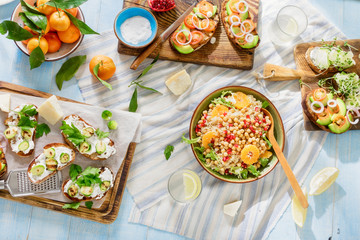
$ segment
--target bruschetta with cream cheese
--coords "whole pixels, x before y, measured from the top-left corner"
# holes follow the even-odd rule
[[[0,147],[0,178],[4,176],[7,172],[7,163],[5,158],[5,154],[3,148]]]
[[[182,54],[189,54],[199,49],[205,45],[210,41],[214,34],[219,22],[218,10],[216,6],[209,2],[204,0],[197,4],[191,13],[186,17],[184,21],[172,35],[169,39],[171,47],[177,51]]]
[[[45,150],[40,155],[30,162],[27,173],[29,178],[31,182],[38,184],[43,182],[47,179],[53,175],[58,171],[63,169],[73,163],[75,159],[75,151],[67,145],[62,143],[52,143],[47,145],[43,149]]]
[[[103,132],[99,129],[97,129],[88,123],[83,119],[80,116],[72,114],[64,118],[63,123],[60,129],[62,130],[61,132],[67,144],[84,156],[89,158],[93,160],[105,160],[107,159],[116,153],[115,145],[113,141],[108,137],[109,133],[107,132]]]
[[[20,156],[25,157],[32,155],[34,151],[35,147],[35,138],[38,114],[36,105],[31,104],[23,104],[10,111],[6,120],[5,119],[5,124],[7,128],[4,133],[5,137],[7,138],[12,151]]]
[[[107,167],[94,168],[92,167],[88,167],[76,177],[72,179],[69,179],[63,182],[62,189],[63,194],[69,199],[75,202],[87,201],[94,200],[99,200],[103,198],[109,190],[113,187],[114,183],[114,175],[111,169]],[[85,177],[87,179],[91,179],[91,181],[84,181]]]
[[[260,40],[258,34],[256,30],[257,25],[254,21],[253,17],[249,9],[249,4],[244,0],[226,0],[222,2],[221,9],[221,19],[225,29],[227,35],[229,40],[236,46],[241,49],[247,49],[256,48],[259,44]]]

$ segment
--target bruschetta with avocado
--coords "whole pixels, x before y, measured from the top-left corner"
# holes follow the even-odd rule
[[[116,153],[115,145],[113,141],[109,138],[109,132],[104,132],[99,129],[97,129],[88,123],[81,117],[73,114],[65,117],[60,128],[63,137],[67,144],[74,149],[84,156],[89,158],[92,160],[105,160],[107,159]]]
[[[4,151],[3,148],[0,147],[0,178],[4,176],[7,172],[7,164]]]
[[[240,49],[249,49],[256,48],[259,44],[260,41],[259,36],[256,30],[257,25],[254,21],[253,16],[250,12],[249,5],[247,1],[241,0],[226,0],[222,2],[221,9],[221,19],[225,29],[227,35],[229,40],[236,46]]]
[[[99,200],[103,198],[109,190],[113,187],[114,183],[114,175],[111,169],[107,167],[102,167],[98,168],[89,166],[83,171],[76,176],[63,182],[62,191],[65,196],[66,197],[74,202],[88,201],[93,200]],[[84,180],[87,179],[87,181]]]
[[[10,111],[5,121],[6,128],[4,132],[5,137],[7,138],[12,151],[20,156],[25,157],[32,155],[34,151],[35,147],[35,138],[38,114],[36,105],[31,104],[23,104]]]
[[[30,181],[36,184],[42,183],[47,179],[56,173],[56,171],[60,171],[74,162],[75,158],[75,151],[67,145],[62,143],[52,143],[45,146],[42,153],[30,162],[27,173]]]
[[[182,54],[189,54],[199,49],[205,45],[210,41],[214,34],[219,22],[218,9],[215,5],[205,0],[198,3],[194,8],[192,12],[186,17],[184,21],[172,35],[169,39],[171,47],[177,51]]]

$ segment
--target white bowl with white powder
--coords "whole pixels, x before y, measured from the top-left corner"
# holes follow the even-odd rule
[[[137,7],[124,8],[115,18],[114,27],[114,31],[116,35],[120,42],[129,47],[134,48],[142,48],[148,45],[155,39],[157,32],[158,25],[156,19],[152,13],[147,10],[143,8]]]

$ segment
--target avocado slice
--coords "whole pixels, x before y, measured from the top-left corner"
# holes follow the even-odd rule
[[[54,159],[53,158],[49,158],[45,160],[45,162],[47,170],[52,171],[56,171],[57,169],[58,162]]]
[[[327,106],[327,102],[332,99],[333,99],[333,95],[332,93],[328,93],[326,96],[321,102],[324,106],[325,107]],[[310,96],[309,99],[312,103],[313,102],[315,101],[313,97],[314,96]],[[319,105],[315,104],[313,105],[316,107],[320,107]]]
[[[73,196],[77,195],[78,191],[78,187],[74,184],[72,185],[68,188],[67,192],[70,197],[75,197]]]
[[[253,41],[249,43],[249,42],[243,45],[240,45],[240,47],[247,49],[254,48],[257,44],[259,40],[259,36],[258,35],[254,35],[254,37]]]
[[[96,143],[96,152],[99,154],[101,154],[105,152],[106,150],[106,144],[102,141],[100,141]]]
[[[43,174],[45,169],[46,168],[42,165],[39,165],[35,166],[30,170],[31,174],[35,176],[39,176]]]
[[[80,153],[85,153],[90,151],[91,149],[91,145],[89,143],[85,142],[84,142],[80,144],[80,150],[79,148]]]
[[[213,8],[213,12],[211,17],[212,17],[216,14],[217,8],[217,6],[214,6]],[[193,10],[194,13],[199,13],[199,8],[198,7],[194,7]],[[204,17],[202,15],[198,15],[199,18],[203,19]]]
[[[347,118],[339,114],[335,114],[333,118],[333,122],[332,123],[328,125],[329,129],[334,133],[342,133],[346,131],[350,128],[351,125]],[[352,117],[350,114],[349,116],[351,119],[352,121]]]
[[[0,162],[0,172],[3,171],[6,165],[5,163]]]
[[[232,12],[230,8],[230,4],[231,0],[229,0],[226,5],[226,12],[228,16],[231,15]]]
[[[53,158],[55,155],[55,149],[53,148],[48,148],[44,150],[44,155],[45,153],[46,158]]]
[[[20,151],[24,151],[28,149],[29,147],[29,142],[25,140],[26,141],[21,142],[18,147],[18,148]]]
[[[190,30],[184,23],[182,23],[181,28],[181,30],[188,30],[183,32],[185,36],[187,41],[189,40]]]
[[[194,50],[190,45],[178,46],[176,44],[175,45],[171,39],[171,42],[174,48],[179,52],[183,54],[188,54],[193,52]]]
[[[318,118],[316,122],[321,125],[325,126],[329,125],[332,121],[331,119],[331,115],[328,109],[324,109],[324,111],[322,113],[318,114]]]
[[[102,191],[106,191],[110,186],[110,181],[103,181],[100,186],[100,190]]]
[[[8,128],[4,131],[5,138],[6,137],[8,139],[14,138],[17,132],[17,128],[15,127],[10,127]]]
[[[65,163],[67,163],[70,159],[70,157],[68,153],[61,153],[60,158],[60,162],[64,164]]]
[[[241,21],[243,21],[249,17],[249,13],[248,10],[244,13],[239,13]],[[231,0],[227,2],[226,7],[226,12],[229,17],[232,13],[233,13],[230,7]]]
[[[26,140],[30,140],[32,137],[32,132],[29,130],[21,130],[21,134],[24,139]]]
[[[80,193],[83,195],[89,197],[87,196],[91,196],[91,193],[92,195],[94,189],[92,188],[94,187],[88,186],[82,186],[80,189]]]
[[[336,100],[339,107],[339,114],[343,116],[346,116],[346,112],[347,112],[345,103],[342,99],[338,98]]]

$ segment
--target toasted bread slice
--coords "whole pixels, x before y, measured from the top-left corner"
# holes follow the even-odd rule
[[[0,160],[1,164],[0,167],[1,171],[0,169],[0,178],[4,176],[7,172],[7,162],[5,156],[5,152],[4,154],[3,148],[0,147],[0,152],[1,152],[0,156]],[[1,169],[3,165],[5,166],[3,167],[5,168]]]
[[[244,50],[237,42],[235,37],[230,29],[230,25],[231,26],[225,19],[227,17],[226,4],[231,0],[226,0],[222,2],[221,7],[221,20],[228,38],[230,42],[236,46],[238,48]],[[256,30],[257,25],[255,22],[255,27],[251,34],[255,35],[253,36],[258,35],[258,34]],[[259,40],[257,44],[252,48],[255,48],[259,46],[260,42],[260,37]],[[251,19],[252,21],[252,16],[249,10],[249,17],[246,19]]]
[[[36,184],[41,183],[43,182],[56,173],[56,171],[59,171],[65,168],[75,161],[75,152],[72,148],[65,144],[61,143],[50,143],[52,144],[48,144],[43,148],[44,152],[31,161],[28,167],[28,172],[27,170],[28,177],[30,181]],[[47,169],[45,161],[47,158],[44,153],[46,149],[51,149],[49,148],[53,148],[55,152],[53,157],[49,157],[57,161],[57,165],[56,170],[49,170]],[[38,177],[32,175],[31,170],[35,165],[42,165],[44,168],[44,173]],[[69,154],[69,160],[65,163],[61,163],[60,159],[62,153],[66,153]],[[65,148],[66,150],[63,149]]]
[[[9,144],[13,152],[22,157],[27,157],[32,155],[34,151],[35,147],[35,142],[36,128],[35,126],[32,136],[31,141],[34,142],[34,145],[27,154],[22,151],[17,151],[19,152],[14,151],[12,144],[11,144],[14,139],[15,138],[9,139],[8,140]],[[9,113],[8,118],[5,119],[5,124],[7,127],[14,126],[10,123],[14,121],[17,123],[19,119],[19,115],[17,119],[13,119],[10,115],[12,111],[21,107],[21,105],[17,107]],[[17,132],[18,131],[17,135],[23,140],[25,140],[21,135],[21,128],[16,126],[18,128]],[[35,119],[36,122],[38,119],[38,113],[35,113],[37,114],[33,116]],[[33,104],[27,103],[29,104],[24,104],[24,106],[27,105],[33,105],[37,110],[37,108],[38,107]]]
[[[96,151],[90,154],[86,153],[83,153],[79,151],[79,147],[77,146],[68,139],[68,135],[67,137],[61,130],[61,133],[66,143],[75,150],[77,151],[84,156],[89,158],[92,160],[106,160],[116,152],[115,147],[113,140],[109,139],[109,142],[107,146],[115,150],[107,157],[102,157],[102,155],[97,153]],[[84,120],[84,119],[77,115],[73,114],[72,115],[66,116],[64,119],[64,121],[66,121],[71,118],[74,118],[81,122],[84,126],[93,128],[95,131],[95,128]],[[95,146],[91,146],[94,148],[95,148]],[[93,134],[96,135],[96,133]]]
[[[114,181],[114,175],[111,169],[107,167],[100,167],[100,176],[107,168],[110,172],[112,177],[112,181],[110,186],[103,194],[99,194],[95,196],[86,196],[79,194],[79,197],[81,198],[71,197],[68,193],[68,189],[65,189],[66,185],[72,180],[70,179],[65,180],[62,185],[62,191],[65,196],[66,197],[72,201],[74,202],[78,202],[94,200],[101,200],[107,193],[112,187],[111,185],[113,185]],[[76,185],[78,188],[78,192],[80,192],[80,190],[78,186]]]

